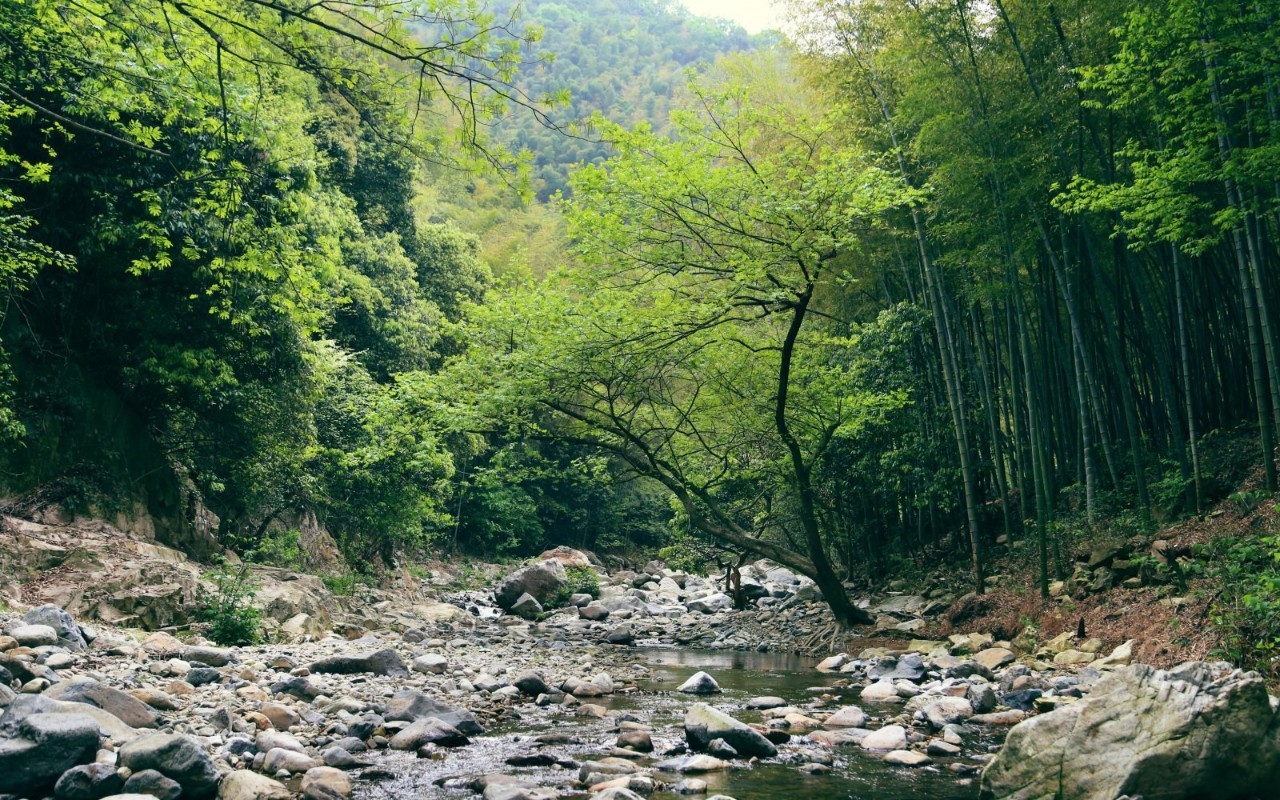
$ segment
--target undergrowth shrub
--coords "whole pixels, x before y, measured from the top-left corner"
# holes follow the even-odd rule
[[[1215,654],[1244,668],[1258,671],[1272,681],[1280,677],[1280,535],[1221,538],[1200,548],[1197,556],[1204,559],[1206,576],[1219,591],[1210,608],[1210,620],[1217,634],[1218,642]]]
[[[256,644],[261,641],[261,611],[251,603],[251,599],[257,587],[246,564],[232,565],[222,559],[214,568],[203,575],[204,579],[214,584],[214,590],[210,591],[201,586],[197,594],[197,617],[207,624],[206,634],[209,639],[222,646],[239,646]]]

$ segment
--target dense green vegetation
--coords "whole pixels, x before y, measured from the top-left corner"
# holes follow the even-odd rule
[[[1032,537],[1042,590],[1069,566],[1062,531],[1130,511],[1144,524],[1204,510],[1256,470],[1248,489],[1276,491],[1276,425],[1280,417],[1280,91],[1273,54],[1280,49],[1280,3],[1191,0],[919,2],[796,0],[794,41],[785,47],[659,4],[532,3],[518,19],[460,4],[336,3],[298,8],[272,0],[99,0],[79,5],[0,0],[0,430],[0,485],[73,506],[144,502],[158,515],[182,514],[194,496],[218,513],[223,543],[266,554],[297,515],[313,511],[359,566],[447,547],[506,556],[560,543],[615,552],[698,541],[771,557],[815,578],[842,620],[860,621],[840,582],[882,576],[903,557],[964,556],[979,591],[996,537]],[[1211,463],[1207,440],[1242,429],[1255,444],[1237,466]],[[1273,580],[1240,598],[1241,617],[1270,613]],[[570,200],[519,208],[516,187],[545,199],[568,182]],[[688,64],[722,59],[685,86]],[[1241,553],[1239,563],[1264,562],[1271,549]]]

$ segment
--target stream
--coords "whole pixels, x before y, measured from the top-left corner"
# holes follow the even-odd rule
[[[824,696],[830,709],[856,703],[856,689],[843,698],[835,687],[842,676],[815,672],[817,660],[788,654],[642,647],[632,650],[639,691],[590,699],[627,719],[650,725],[655,749],[653,761],[663,760],[662,754],[684,743],[683,715],[694,702],[705,701],[747,723],[760,721],[760,713],[743,709],[749,697],[777,696],[799,707]],[[418,759],[411,753],[393,753],[377,760],[397,776],[380,782],[356,781],[356,800],[461,800],[476,797],[469,782],[487,773],[524,777],[539,785],[553,787],[577,780],[577,769],[556,765],[516,767],[507,764],[509,758],[541,753],[569,763],[609,757],[619,717],[575,716],[572,711],[541,710],[492,727],[466,747],[439,751],[434,759]],[[972,800],[978,796],[977,779],[961,779],[947,767],[950,760],[973,765],[972,758],[936,759],[932,765],[916,769],[886,765],[854,745],[828,750],[815,745],[799,746],[835,758],[827,774],[808,775],[797,768],[807,760],[791,745],[781,747],[777,758],[724,772],[694,775],[708,783],[707,795],[724,794],[740,800],[838,800]],[[702,699],[674,691],[684,680],[701,669],[713,675],[724,693]],[[967,740],[966,752],[983,752],[1000,741],[993,733]],[[551,734],[569,742],[543,745],[534,738]],[[679,773],[659,773],[654,776],[671,785],[681,780]],[[681,795],[662,790],[651,795],[652,800],[674,800]],[[897,713],[866,705],[872,716]],[[563,797],[587,797],[585,791]]]

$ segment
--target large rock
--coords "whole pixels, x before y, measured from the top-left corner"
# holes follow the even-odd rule
[[[149,706],[131,695],[87,678],[53,686],[44,695],[53,699],[90,705],[112,714],[130,727],[139,728],[154,728],[157,724],[157,716]]]
[[[30,625],[44,625],[54,629],[57,639],[57,644],[70,650],[77,651],[87,649],[88,644],[79,626],[68,612],[55,605],[47,604],[32,609],[23,615],[23,621]]]
[[[684,724],[687,742],[692,750],[699,752],[705,751],[713,740],[722,739],[744,757],[771,757],[777,754],[777,748],[762,734],[743,723],[703,703],[696,703],[687,713]]]
[[[516,571],[502,580],[495,591],[496,603],[505,610],[510,610],[526,592],[540,603],[544,604],[568,585],[567,574],[563,563],[555,559],[548,559]]]
[[[183,790],[183,797],[193,800],[203,800],[214,797],[218,789],[219,774],[212,759],[199,742],[191,736],[167,734],[155,734],[137,738],[119,750],[119,763],[136,773],[144,770],[153,769],[179,783]]]
[[[309,668],[312,673],[348,674],[367,673],[398,678],[409,678],[409,671],[397,652],[389,648],[385,648],[363,656],[336,655],[324,658],[311,664]]]
[[[55,784],[54,793],[55,800],[93,800],[121,792],[124,786],[124,782],[117,772],[114,766],[107,764],[95,763],[73,767],[62,774]]]
[[[238,770],[230,773],[223,779],[219,787],[218,800],[289,800],[291,794],[285,786],[272,778],[246,770]]]
[[[1273,797],[1280,777],[1280,734],[1263,679],[1253,672],[1228,671],[1228,666],[1191,662],[1164,672],[1142,664],[1120,669],[1099,680],[1084,699],[1024,721],[1012,729],[1002,750],[986,769],[981,783],[984,797],[1030,800],[1047,796],[1087,800],[1111,800],[1122,795],[1141,796],[1147,800],[1178,800],[1185,798]]]
[[[721,693],[721,689],[713,677],[705,671],[699,671],[693,675],[680,686],[677,691],[684,693],[697,694],[710,694]]]
[[[434,718],[446,723],[466,735],[479,735],[484,732],[475,715],[468,711],[441,703],[433,697],[415,689],[404,689],[395,693],[387,705],[386,719],[414,722],[427,718]]]
[[[435,744],[446,747],[455,747],[467,745],[470,741],[454,726],[435,717],[427,717],[415,721],[392,737],[389,744],[390,748],[396,750],[416,750],[426,744]]]
[[[40,797],[43,791],[52,787],[66,769],[91,762],[99,744],[99,727],[91,716],[80,714],[31,713],[24,716],[16,725],[15,735],[0,740],[0,794],[11,793],[29,797]]]

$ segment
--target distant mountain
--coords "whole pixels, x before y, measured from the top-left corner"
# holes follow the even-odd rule
[[[544,36],[531,53],[533,57],[552,54],[552,60],[539,60],[526,67],[516,83],[536,100],[567,88],[571,98],[569,107],[556,109],[552,116],[558,123],[586,119],[598,110],[607,118],[630,126],[646,120],[659,129],[666,125],[673,101],[687,81],[686,71],[699,64],[711,64],[720,56],[766,47],[778,40],[778,34],[764,33],[752,36],[732,21],[695,16],[673,0],[529,0],[521,5],[521,17],[544,28]],[[607,147],[599,143],[567,137],[538,124],[526,114],[516,114],[507,124],[512,147],[532,152],[538,198],[546,199],[565,186],[569,170],[574,163],[595,161],[607,156]]]

